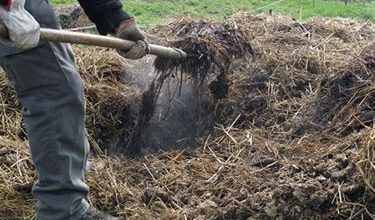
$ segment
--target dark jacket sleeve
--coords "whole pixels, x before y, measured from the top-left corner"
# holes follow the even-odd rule
[[[123,21],[130,18],[130,17],[126,12],[122,10],[122,3],[118,0],[78,0],[81,6],[84,10],[86,14],[89,18],[96,26],[100,34],[105,35],[109,33],[112,33],[115,28]]]
[[[0,5],[5,6],[8,4],[8,0],[0,0]]]

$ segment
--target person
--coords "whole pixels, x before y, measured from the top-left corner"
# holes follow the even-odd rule
[[[45,42],[40,40],[40,27],[59,29],[58,18],[48,0],[0,0],[0,21],[7,27],[9,37],[0,39],[0,64],[14,86],[19,100],[22,106],[22,113],[28,135],[32,158],[38,177],[32,188],[32,194],[37,200],[37,219],[49,220],[60,219],[82,219],[119,219],[90,207],[85,199],[89,191],[84,175],[89,151],[89,146],[85,133],[85,105],[82,81],[76,68],[72,51],[69,45],[62,43]],[[129,51],[119,51],[120,55],[130,59],[139,59],[146,55],[147,47],[144,36],[139,29],[134,18],[125,12],[122,8],[122,3],[118,0],[78,0],[81,6],[91,21],[95,23],[99,33],[103,35],[111,34],[117,37],[137,42]]]

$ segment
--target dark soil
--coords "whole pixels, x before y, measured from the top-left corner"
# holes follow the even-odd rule
[[[93,24],[88,18],[85,14],[83,10],[80,6],[69,6],[67,7],[63,7],[57,8],[55,9],[59,19],[60,24],[63,29],[79,28],[81,27],[92,26]]]

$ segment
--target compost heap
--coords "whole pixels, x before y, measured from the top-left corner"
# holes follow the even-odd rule
[[[74,5],[74,6],[55,7],[56,14],[58,14],[58,19],[60,24],[63,29],[88,29],[86,28],[93,26],[94,28],[94,25],[88,18],[85,14],[83,9],[78,5]]]
[[[137,122],[146,91],[150,91],[150,83],[141,83],[126,74],[133,64],[125,64],[113,51],[98,49],[75,49],[79,68],[84,81],[87,98],[87,124],[91,145],[97,154],[91,157],[91,167],[88,173],[88,182],[91,188],[89,202],[102,210],[131,219],[313,219],[372,219],[375,213],[375,130],[374,125],[375,99],[375,26],[369,22],[361,23],[349,20],[316,18],[308,21],[299,21],[286,17],[255,16],[246,14],[238,14],[228,20],[234,22],[244,38],[250,43],[253,53],[238,57],[233,57],[225,72],[227,87],[223,96],[217,97],[212,90],[202,89],[198,95],[194,91],[191,97],[205,97],[196,105],[207,106],[205,117],[213,127],[210,132],[194,136],[194,141],[185,149],[170,149],[160,153],[145,153],[142,157],[130,159],[118,155],[102,154],[109,150],[104,144],[106,139],[116,137],[118,143],[124,143]],[[30,218],[34,216],[34,202],[30,194],[30,185],[36,178],[26,141],[26,137],[14,91],[3,75],[1,79],[0,108],[0,189],[0,218]],[[203,23],[184,19],[150,31],[154,35],[164,38],[172,46],[184,39],[201,39],[205,36],[180,35],[175,31],[187,25],[194,27]],[[192,94],[184,91],[192,80],[187,76],[175,94]],[[214,74],[204,79],[204,88],[221,79]],[[146,133],[150,131],[155,114],[149,124]],[[163,100],[163,93],[158,93],[158,100]]]

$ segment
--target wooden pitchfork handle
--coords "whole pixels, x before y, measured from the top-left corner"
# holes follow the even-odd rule
[[[44,41],[77,44],[96,46],[102,47],[119,49],[128,50],[135,44],[135,42],[118,38],[98,35],[85,33],[62,30],[53,29],[41,28],[40,32],[40,40]],[[167,47],[151,44],[149,44],[149,49],[148,54],[149,54],[175,59],[183,59],[187,58],[186,52],[176,48]],[[0,37],[4,38],[8,38],[8,32],[4,24],[0,24]]]

